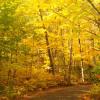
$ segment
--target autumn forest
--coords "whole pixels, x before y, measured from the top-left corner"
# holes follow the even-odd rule
[[[99,97],[100,91],[100,1],[98,0],[0,0],[0,100],[45,100],[43,99],[29,99],[23,95],[34,95],[35,92],[48,90],[52,88],[64,88],[72,86],[85,85],[85,86],[89,85],[91,88],[89,94],[90,96],[95,94],[99,96],[98,98],[94,99],[81,99],[84,100],[100,100],[100,95]],[[59,100],[75,100],[73,99],[56,99]],[[55,99],[44,99],[47,100],[57,100]]]

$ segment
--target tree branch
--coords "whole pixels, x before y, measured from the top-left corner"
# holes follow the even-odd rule
[[[91,6],[95,9],[95,10],[100,16],[100,12],[92,2],[91,0],[87,0]]]

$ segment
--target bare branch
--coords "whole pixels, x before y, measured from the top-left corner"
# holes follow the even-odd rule
[[[92,2],[91,0],[87,0],[91,6],[95,9],[95,10],[100,16],[100,12]]]
[[[91,31],[87,30],[84,30],[87,32],[98,37],[100,37],[100,36],[99,36],[95,33]]]

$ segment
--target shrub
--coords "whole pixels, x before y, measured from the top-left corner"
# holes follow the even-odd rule
[[[90,100],[100,100],[100,83],[98,84],[96,84],[91,88],[89,96],[91,98],[88,100],[92,99]]]
[[[90,94],[93,95],[100,94],[100,84],[95,84],[90,91]]]
[[[0,95],[2,95],[4,93],[5,87],[3,84],[0,84]]]
[[[94,66],[93,72],[96,74],[100,74],[100,66],[99,65],[95,67]]]

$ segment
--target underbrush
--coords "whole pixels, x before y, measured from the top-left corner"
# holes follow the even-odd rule
[[[8,79],[4,80],[8,82],[4,82],[7,83],[2,85],[0,83],[0,91],[1,97],[6,97],[10,99],[8,100],[17,100],[14,98],[22,96],[26,94],[33,93],[37,91],[45,90],[46,89],[55,87],[64,86],[66,85],[66,82],[64,82],[63,76],[59,75],[55,75],[55,76],[49,73],[43,69],[39,69],[39,70],[35,68],[32,68],[32,70],[29,69],[29,70],[25,68],[20,68],[22,69],[18,69],[17,68],[15,77],[10,76],[10,78],[11,79],[7,80]]]
[[[94,84],[90,90],[89,93],[83,95],[81,99],[84,100],[100,100],[100,83],[96,84]]]
[[[96,84],[94,84],[90,91],[90,95],[100,95],[100,83]]]

